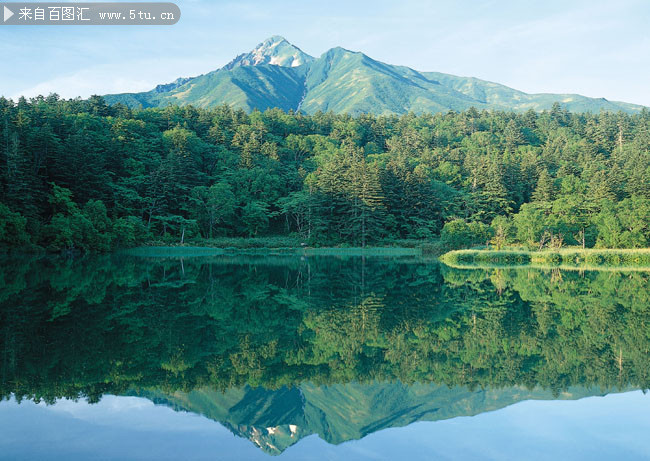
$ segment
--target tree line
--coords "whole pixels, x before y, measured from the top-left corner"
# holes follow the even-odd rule
[[[576,244],[585,247],[647,247],[650,241],[650,112],[583,114],[569,113],[558,104],[543,113],[488,112],[471,109],[458,113],[389,116],[286,113],[278,109],[248,113],[225,106],[205,110],[190,106],[132,110],[120,104],[108,106],[102,98],[64,100],[52,95],[14,102],[0,97],[0,247],[60,250],[104,251],[149,242],[196,242],[222,237],[257,237],[286,235],[311,245],[366,245],[440,238],[449,249],[489,243],[498,248],[509,243],[544,249]]]

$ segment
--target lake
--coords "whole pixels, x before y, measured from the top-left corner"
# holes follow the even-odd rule
[[[226,255],[186,257],[145,257],[120,254],[69,259],[54,257],[4,257],[0,277],[0,459],[266,459],[272,456],[289,459],[647,459],[650,455],[650,398],[643,391],[650,387],[650,271],[588,271],[526,268],[454,269],[421,255],[377,256]]]

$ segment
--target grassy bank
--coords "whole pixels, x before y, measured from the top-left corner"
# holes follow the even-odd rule
[[[609,267],[619,267],[650,268],[650,249],[583,249],[568,248],[557,250],[534,251],[518,250],[457,250],[446,253],[440,257],[441,261],[448,265],[456,267],[482,266],[486,265],[505,266],[524,266],[528,265],[543,266],[561,266],[590,268]]]
[[[238,254],[319,255],[346,256],[414,256],[419,255],[438,256],[445,252],[437,240],[408,239],[382,241],[363,248],[340,244],[331,246],[326,244],[308,245],[303,239],[286,236],[271,236],[269,237],[223,237],[211,239],[205,239],[188,242],[182,245],[164,241],[153,241],[138,247],[122,250],[126,253],[139,256],[163,257],[168,256],[206,256]]]
[[[373,247],[360,248],[356,247],[343,248],[331,247],[315,248],[305,247],[293,248],[289,247],[283,248],[251,247],[229,247],[225,248],[196,246],[144,246],[122,251],[132,256],[150,257],[184,257],[207,256],[245,255],[278,256],[296,255],[301,256],[369,256],[395,257],[410,256],[420,256],[423,251],[419,248]]]

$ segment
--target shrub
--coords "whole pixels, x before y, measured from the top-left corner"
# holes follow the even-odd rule
[[[11,211],[6,205],[0,203],[0,247],[10,248],[30,243],[29,235],[26,230],[26,218],[19,213]]]
[[[446,247],[451,249],[468,248],[480,244],[485,244],[492,237],[492,231],[490,227],[480,222],[474,222],[468,223],[461,219],[456,219],[445,224],[441,232],[441,243]]]

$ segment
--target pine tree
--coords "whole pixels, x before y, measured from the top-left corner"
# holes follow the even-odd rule
[[[555,193],[554,182],[546,169],[542,169],[540,173],[537,182],[537,184],[532,196],[532,201],[539,202],[550,202],[554,199]]]
[[[362,247],[365,247],[368,237],[377,239],[383,226],[385,217],[384,199],[379,180],[379,175],[376,166],[369,166],[364,159],[360,162],[361,173],[360,176],[360,183],[357,188],[361,202],[361,237]]]
[[[609,177],[604,171],[598,171],[590,178],[588,192],[590,200],[594,203],[599,203],[605,199],[612,201],[615,200],[615,197]]]
[[[511,152],[515,150],[518,146],[524,144],[525,140],[522,132],[520,128],[515,121],[516,120],[511,119],[508,123],[504,131],[504,135],[506,151]]]

